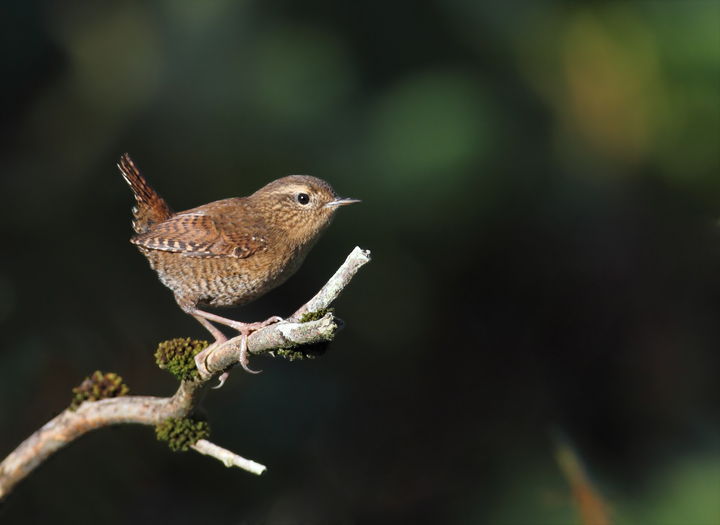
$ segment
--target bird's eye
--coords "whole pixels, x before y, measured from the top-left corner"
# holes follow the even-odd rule
[[[298,193],[296,197],[297,202],[302,205],[306,205],[310,202],[310,198],[308,194],[304,193]]]

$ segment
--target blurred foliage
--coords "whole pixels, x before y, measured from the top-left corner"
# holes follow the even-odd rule
[[[560,428],[573,440],[572,455],[615,524],[718,523],[720,516],[719,270],[720,164],[720,3],[714,0],[612,2],[427,0],[409,4],[377,2],[182,0],[47,1],[4,3],[0,9],[0,234],[0,457],[66,406],[67,392],[93,369],[112,369],[130,381],[136,394],[169,395],[177,383],[152,363],[157,342],[180,336],[206,337],[202,327],[180,311],[128,240],[132,198],[114,165],[126,150],[162,196],[178,211],[229,196],[247,195],[273,179],[298,172],[327,179],[341,195],[363,199],[362,205],[343,210],[295,277],[273,293],[229,315],[248,321],[291,313],[320,287],[355,245],[372,250],[373,258],[334,306],[347,325],[320,360],[293,363],[265,358],[259,377],[234,371],[227,385],[205,401],[217,443],[269,466],[260,482],[192,454],[174,457],[152,440],[147,428],[97,432],[61,452],[27,481],[1,511],[6,523],[156,522],[158,517],[178,523],[215,520],[226,522],[519,523],[580,523],[583,511],[574,504],[572,483],[555,460],[549,429]],[[98,468],[114,474],[99,483]]]

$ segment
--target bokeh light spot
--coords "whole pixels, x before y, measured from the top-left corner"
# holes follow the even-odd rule
[[[351,91],[353,84],[353,77],[344,48],[338,39],[315,28],[291,25],[284,25],[267,30],[258,40],[254,53],[253,96],[259,108],[268,117],[279,123],[291,123],[325,115],[329,111],[338,107]]]
[[[375,113],[373,127],[378,156],[397,177],[416,181],[434,176],[440,171],[447,171],[446,176],[452,178],[452,171],[464,167],[484,154],[486,147],[486,113],[484,94],[470,79],[461,74],[450,74],[440,71],[432,71],[412,77],[407,78],[388,92],[379,103]]]

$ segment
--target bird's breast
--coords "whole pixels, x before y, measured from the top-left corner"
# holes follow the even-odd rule
[[[305,257],[307,250],[285,254],[274,253],[270,250],[258,253],[248,258],[224,257],[186,257],[180,253],[151,250],[140,247],[163,284],[172,290],[180,303],[218,307],[227,307],[243,305],[257,298],[287,280],[300,266]]]

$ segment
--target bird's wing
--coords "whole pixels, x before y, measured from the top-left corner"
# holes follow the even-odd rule
[[[244,224],[239,228],[235,228],[229,231],[225,228],[220,227],[217,221],[210,215],[203,212],[191,212],[179,213],[164,222],[153,226],[147,233],[135,236],[131,240],[134,244],[148,249],[180,253],[184,256],[206,258],[227,257],[246,258],[266,248],[266,238],[261,228]]]

